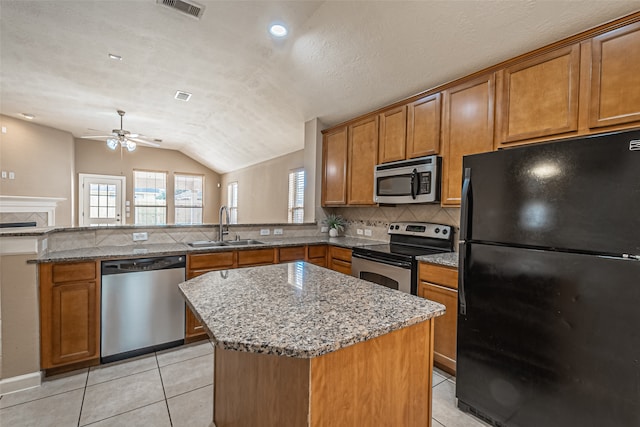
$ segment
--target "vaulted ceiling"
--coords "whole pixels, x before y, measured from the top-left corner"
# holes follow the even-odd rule
[[[26,112],[37,116],[33,122],[69,131],[77,137],[108,133],[120,125],[116,109],[125,109],[124,128],[152,139],[162,139],[161,147],[179,150],[220,173],[228,172],[303,148],[304,122],[317,116],[324,124],[331,125],[640,9],[640,1],[537,1],[533,0],[483,1],[197,1],[206,8],[199,21],[149,0],[0,1],[0,113],[14,117]],[[286,39],[276,40],[267,33],[270,22],[283,21],[290,29]],[[177,89],[194,94],[188,102],[173,99]],[[122,61],[110,59],[108,53],[122,56]]]

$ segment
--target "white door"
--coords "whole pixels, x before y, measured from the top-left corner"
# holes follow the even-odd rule
[[[79,174],[79,184],[80,188],[79,197],[79,226],[104,225],[119,225],[124,224],[124,194],[126,181],[125,177],[87,174]]]

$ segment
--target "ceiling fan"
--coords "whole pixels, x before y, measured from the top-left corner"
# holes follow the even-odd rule
[[[160,145],[154,142],[148,141],[144,139],[138,134],[129,132],[123,128],[123,116],[125,115],[125,111],[117,110],[117,112],[120,116],[120,129],[113,129],[111,135],[81,136],[84,139],[106,138],[106,144],[109,149],[114,150],[119,146],[126,149],[130,152],[135,150],[138,143],[141,144],[153,147],[160,147]]]

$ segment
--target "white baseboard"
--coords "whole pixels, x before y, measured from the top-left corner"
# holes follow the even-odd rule
[[[0,379],[0,395],[11,393],[39,386],[41,385],[42,375],[40,371],[32,373],[8,378]]]

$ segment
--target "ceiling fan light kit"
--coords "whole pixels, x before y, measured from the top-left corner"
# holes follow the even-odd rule
[[[126,113],[121,110],[117,110],[117,112],[120,116],[120,129],[112,129],[112,135],[86,136],[80,137],[85,139],[102,138],[106,138],[106,145],[111,150],[115,150],[119,147],[126,148],[130,153],[136,149],[138,143],[155,147],[159,147],[160,145],[154,142],[147,141],[143,139],[139,139],[139,134],[130,132],[123,129],[123,117]]]

